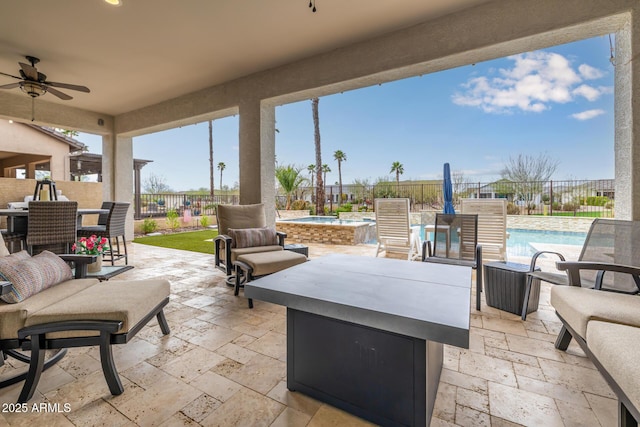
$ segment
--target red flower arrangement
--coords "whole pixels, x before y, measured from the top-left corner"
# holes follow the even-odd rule
[[[105,251],[109,250],[108,239],[104,237],[100,237],[93,235],[89,237],[81,237],[78,242],[74,243],[71,248],[74,252],[78,254],[93,255],[102,255]]]

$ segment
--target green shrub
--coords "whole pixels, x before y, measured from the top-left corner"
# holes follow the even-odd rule
[[[352,212],[353,208],[351,203],[346,203],[340,206],[336,209],[336,213],[345,212]]]
[[[291,210],[305,210],[310,209],[310,202],[302,200],[294,200],[291,205]]]
[[[142,227],[143,232],[146,234],[150,233],[155,232],[158,228],[157,222],[154,219],[150,218],[146,218],[148,219],[144,219]]]
[[[609,200],[609,198],[605,196],[587,196],[584,204],[588,206],[605,206],[606,204]]]
[[[568,202],[562,206],[562,209],[563,211],[574,212],[578,211],[580,207],[580,203]]]
[[[507,214],[510,215],[518,215],[520,214],[520,210],[518,206],[511,202],[507,204]]]
[[[558,211],[562,209],[562,207],[561,203],[557,202],[553,202],[551,205],[553,210]]]
[[[200,225],[204,228],[208,227],[210,224],[210,219],[207,215],[203,215],[200,219]]]
[[[174,209],[169,209],[166,214],[167,222],[167,223],[171,229],[175,230],[175,229],[179,228],[180,224],[179,220],[179,216],[178,212]]]

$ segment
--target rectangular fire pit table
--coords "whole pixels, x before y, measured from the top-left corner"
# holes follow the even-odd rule
[[[245,297],[287,306],[287,388],[292,391],[298,391],[380,425],[393,426],[428,426],[431,418],[442,366],[444,343],[468,349],[470,311],[471,271],[469,267],[411,262],[404,260],[344,255],[329,255],[283,270],[245,285]]]

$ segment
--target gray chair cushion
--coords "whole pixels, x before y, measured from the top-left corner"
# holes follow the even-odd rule
[[[550,302],[560,316],[585,340],[589,323],[592,319],[640,327],[640,296],[624,294],[571,286],[552,286]]]
[[[252,268],[254,276],[260,276],[274,273],[307,261],[307,259],[304,255],[290,251],[272,251],[270,252],[263,252],[251,254],[246,254],[238,257],[238,261],[244,262]]]
[[[614,379],[636,408],[640,408],[640,371],[637,367],[638,357],[638,349],[640,349],[640,328],[601,321],[589,321],[587,329],[587,342],[589,349],[605,369]]]

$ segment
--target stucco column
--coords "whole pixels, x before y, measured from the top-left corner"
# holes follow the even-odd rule
[[[261,104],[259,100],[248,100],[239,105],[239,170],[240,204],[264,203],[266,216],[268,224],[275,224],[275,108],[271,105]]]
[[[620,219],[633,220],[640,220],[640,18],[636,16],[616,33],[615,98],[615,177],[616,181],[615,198],[615,217]]]
[[[113,201],[128,202],[132,203],[127,215],[126,230],[126,239],[129,240],[133,239],[134,227],[133,218],[134,218],[133,195],[133,160],[132,137],[125,137],[119,136],[107,135],[103,136],[102,153],[102,172],[103,200],[108,201]]]

